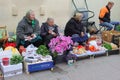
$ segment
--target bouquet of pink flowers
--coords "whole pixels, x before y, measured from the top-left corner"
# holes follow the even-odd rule
[[[51,49],[52,53],[63,54],[64,52],[65,51],[70,49],[73,44],[73,40],[72,42],[71,37],[62,36],[58,36],[58,37],[51,39],[50,44],[49,42],[50,51]]]

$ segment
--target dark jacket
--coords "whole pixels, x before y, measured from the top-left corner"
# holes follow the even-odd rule
[[[40,33],[41,31],[40,35],[44,37],[45,36],[49,35],[48,30],[49,32],[49,25],[47,23],[43,23],[40,29]],[[56,25],[52,26],[54,27],[53,33],[54,32],[58,35],[59,35],[58,28],[58,26]]]
[[[33,27],[31,22],[28,21],[26,17],[24,17],[19,23],[17,27],[17,29],[16,33],[18,38],[24,40],[24,37],[32,34],[40,35],[40,30],[38,29],[40,29],[39,25],[39,21],[35,19],[34,27]]]
[[[111,20],[110,19],[110,15],[111,13],[109,8],[107,7],[109,6],[107,6],[103,7],[100,11],[99,18],[100,21],[106,22],[110,22]]]
[[[74,34],[79,34],[80,36],[81,32],[84,32],[84,28],[82,23],[78,21],[73,18],[71,18],[66,25],[64,32],[65,36],[72,36]]]

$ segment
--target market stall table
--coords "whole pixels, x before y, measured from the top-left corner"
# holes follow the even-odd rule
[[[86,53],[78,54],[74,54],[78,57],[83,57],[90,56],[91,59],[91,56],[95,57],[93,56],[98,55],[106,54],[107,51],[95,51],[97,52],[86,51]]]

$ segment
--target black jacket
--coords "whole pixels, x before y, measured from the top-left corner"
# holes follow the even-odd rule
[[[44,36],[49,35],[48,30],[49,32],[49,25],[47,23],[43,23],[40,29],[40,33],[41,31],[40,35],[44,37]],[[58,28],[58,26],[56,25],[52,26],[54,27],[53,33],[54,32],[58,35],[59,35]]]
[[[78,21],[73,18],[71,18],[66,25],[64,32],[65,36],[72,36],[74,34],[81,34],[81,32],[84,32],[84,28],[82,23]]]

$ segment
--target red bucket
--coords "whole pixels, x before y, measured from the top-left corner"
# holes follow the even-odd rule
[[[9,64],[9,58],[3,58],[2,61],[4,66],[10,65]]]

